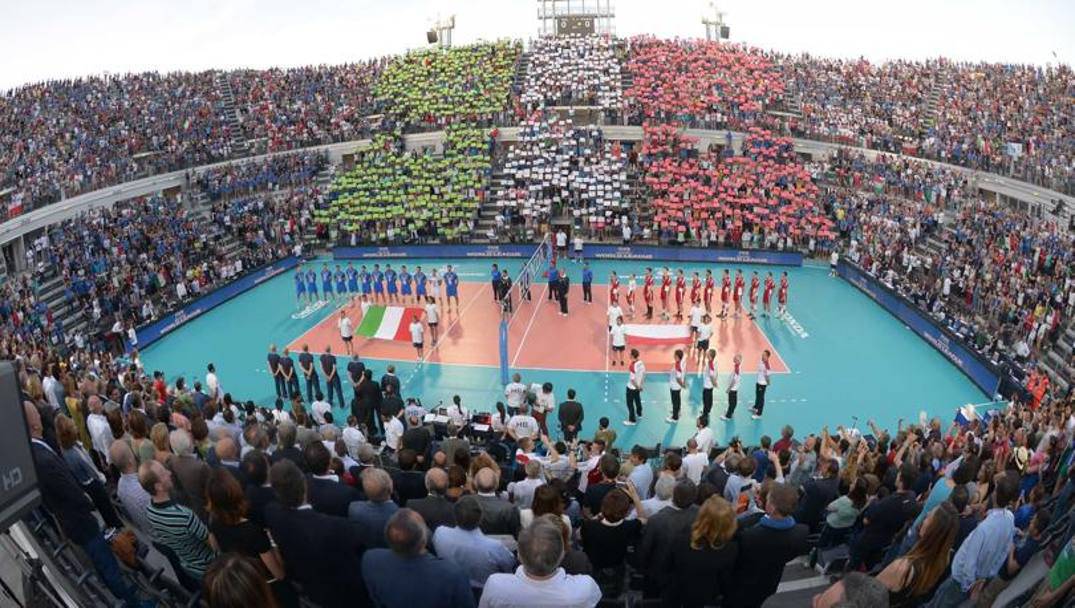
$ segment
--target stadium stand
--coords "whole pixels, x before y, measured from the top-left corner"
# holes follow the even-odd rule
[[[1075,285],[1072,233],[1002,202],[980,198],[971,169],[1003,173],[1072,192],[1071,69],[930,61],[881,63],[783,55],[732,45],[648,38],[617,41],[593,37],[532,44],[519,98],[510,99],[522,45],[510,41],[415,53],[344,66],[196,74],[144,74],[29,85],[0,97],[0,184],[22,195],[12,214],[145,174],[199,165],[254,151],[253,140],[273,151],[370,136],[371,141],[324,192],[328,157],[305,151],[196,171],[184,193],[129,199],[47,227],[30,248],[31,269],[0,284],[0,358],[16,363],[41,470],[49,473],[44,509],[28,520],[35,534],[87,594],[107,604],[153,601],[169,605],[270,605],[472,605],[509,597],[510,605],[803,605],[816,593],[848,605],[953,606],[1004,597],[1019,605],[1070,605],[1075,553],[1075,418],[1070,379]],[[246,399],[143,370],[137,352],[119,355],[129,330],[265,263],[302,251],[302,244],[440,242],[472,239],[480,209],[490,199],[498,210],[496,237],[528,238],[551,216],[566,217],[593,238],[607,237],[614,220],[631,222],[647,242],[779,247],[817,253],[836,247],[988,357],[1019,373],[1024,384],[1009,406],[945,428],[937,417],[884,428],[791,429],[752,445],[714,445],[704,418],[687,447],[625,446],[606,430],[586,434],[582,451],[542,434],[526,406],[493,416],[490,438],[460,438],[460,428],[428,428],[420,402],[408,402],[399,418],[376,419],[364,400],[344,425],[291,394],[271,410]],[[594,127],[530,109],[561,103],[599,105],[612,117],[644,126],[642,144],[629,150]],[[138,540],[122,567],[96,541],[113,510]],[[796,156],[789,134],[863,145],[889,154],[848,150],[807,162]],[[701,149],[684,126],[745,131],[738,151],[730,140]],[[443,150],[407,150],[403,133],[434,128],[446,131]],[[509,118],[524,113],[517,144],[499,148],[496,124]],[[810,596],[781,588],[815,569],[842,576],[800,585]],[[361,399],[388,403],[387,382],[370,379]],[[943,160],[959,167],[937,165],[893,153]],[[555,586],[534,582],[552,573]]]

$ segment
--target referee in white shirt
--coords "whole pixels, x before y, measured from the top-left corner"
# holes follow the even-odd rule
[[[644,385],[645,373],[645,367],[639,358],[639,351],[631,348],[630,355],[631,360],[628,367],[629,371],[629,378],[626,387],[626,403],[629,415],[628,420],[624,421],[625,425],[632,426],[636,424],[636,417],[642,417],[642,406],[640,397],[641,391]]]
[[[706,353],[706,357],[703,364],[702,373],[703,388],[702,395],[702,405],[703,403],[702,415],[708,418],[712,409],[713,401],[713,392],[718,384],[718,374],[715,359],[717,353],[715,349],[709,349]]]
[[[769,383],[770,373],[769,360],[770,354],[770,350],[764,350],[762,354],[761,360],[757,374],[755,403],[752,416],[753,419],[760,419],[764,410],[766,389]]]

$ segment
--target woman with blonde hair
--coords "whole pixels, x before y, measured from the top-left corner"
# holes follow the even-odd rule
[[[169,439],[169,431],[167,425],[162,422],[158,422],[151,428],[150,435],[150,439],[154,447],[154,459],[161,463],[166,465],[171,456],[171,451]]]
[[[96,466],[78,438],[77,428],[72,420],[64,414],[58,414],[54,420],[57,438],[62,452],[62,456],[68,468],[85,493],[90,497],[108,527],[113,528],[123,528],[123,522],[118,516],[111,502],[105,483],[105,477]]]
[[[737,528],[736,512],[732,504],[720,496],[714,495],[707,499],[701,506],[690,530],[674,543],[670,557],[667,561],[667,578],[668,584],[662,592],[662,605],[666,607],[699,607],[716,604],[720,596],[724,595],[733,583],[731,577],[738,554],[738,546],[734,538]]]
[[[888,565],[877,577],[889,590],[890,607],[917,606],[923,600],[929,597],[944,577],[947,570],[954,541],[959,528],[959,515],[952,503],[947,501],[940,504],[931,511],[922,524],[918,539],[909,552]]]

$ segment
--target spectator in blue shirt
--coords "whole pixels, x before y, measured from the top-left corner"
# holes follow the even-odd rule
[[[401,509],[389,519],[385,532],[390,548],[378,548],[367,551],[362,560],[362,575],[367,584],[370,597],[375,605],[385,608],[472,608],[476,605],[467,574],[457,565],[448,560],[432,556],[427,551],[428,530],[422,517],[411,509]]]
[[[368,547],[386,547],[385,527],[389,519],[400,508],[391,499],[393,488],[392,479],[384,469],[369,468],[361,473],[362,488],[367,500],[351,502],[348,509],[348,518],[357,524],[363,543]]]
[[[515,559],[511,552],[500,542],[484,535],[479,526],[482,514],[481,506],[475,496],[464,496],[453,506],[457,527],[439,526],[433,536],[433,546],[438,556],[462,567],[469,576],[471,588],[481,589],[490,575],[499,572],[513,572],[516,565]]]
[[[944,608],[958,606],[976,591],[981,589],[987,581],[998,574],[1008,558],[1015,531],[1014,516],[1010,509],[1018,496],[1019,480],[1017,475],[1010,473],[1002,473],[997,480],[994,495],[994,506],[964,542],[953,558],[950,578],[941,585],[929,606],[933,608]]]

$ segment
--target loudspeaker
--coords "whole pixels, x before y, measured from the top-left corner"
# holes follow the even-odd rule
[[[16,372],[12,362],[0,362],[0,530],[6,529],[20,519],[40,502],[36,472],[31,452],[30,439]]]
[[[729,39],[730,35],[730,26],[721,26],[720,31],[720,39]]]
[[[431,29],[432,30],[427,31],[427,42],[430,44],[435,44],[438,40],[438,36],[436,31]]]

